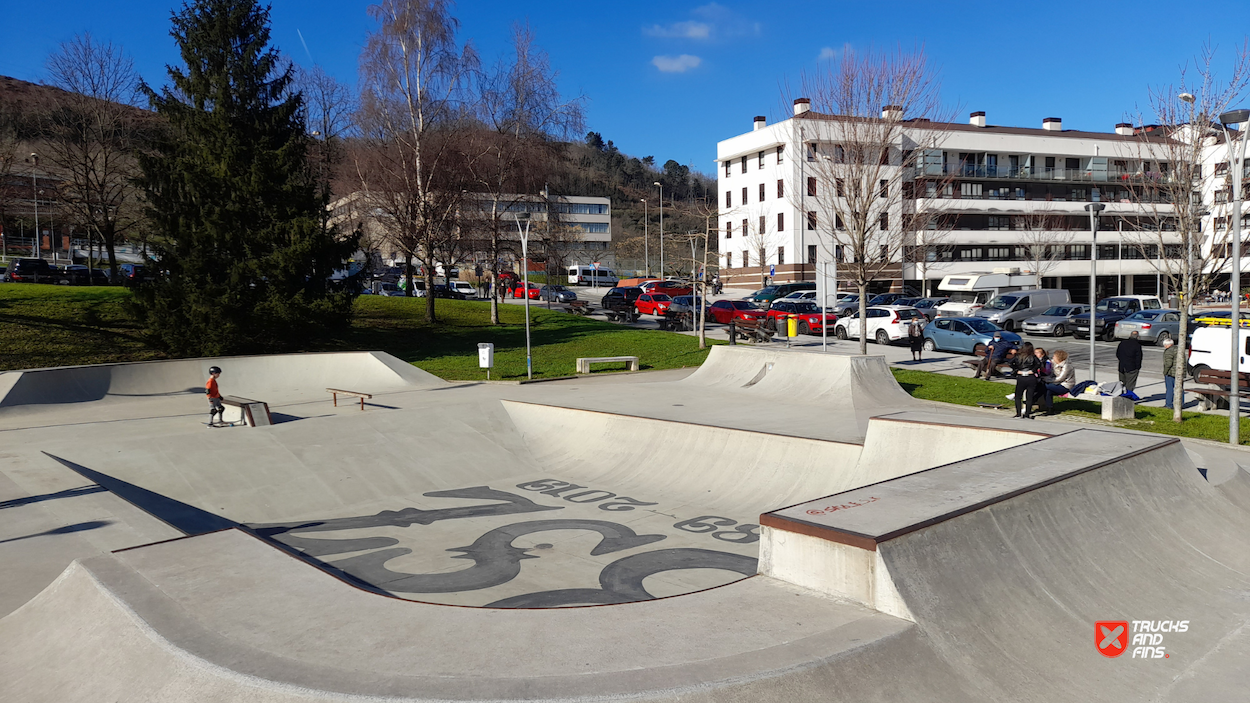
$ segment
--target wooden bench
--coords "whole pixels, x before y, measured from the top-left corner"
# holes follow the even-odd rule
[[[632,304],[616,305],[609,308],[605,308],[603,312],[610,321],[619,322],[636,322],[641,316]]]
[[[222,422],[228,422],[233,425],[238,422],[242,422],[252,427],[273,425],[273,420],[266,402],[234,396],[222,396],[221,401],[224,406],[238,409],[239,415],[238,419],[225,420],[225,413],[222,413]]]
[[[673,331],[686,331],[695,329],[693,312],[676,312],[666,311],[664,316],[659,320],[659,329]]]
[[[767,329],[763,321],[759,320],[731,319],[730,326],[731,342],[739,338],[752,343],[772,341],[773,333]]]
[[[564,307],[565,311],[569,313],[585,316],[590,314],[593,310],[586,301],[574,300]]]
[[[358,397],[360,400],[360,408],[363,412],[365,408],[365,399],[372,399],[372,394],[348,390],[330,388],[326,388],[326,392],[330,392],[332,395],[334,406],[337,407],[337,395],[341,394],[352,397]]]
[[[589,357],[577,358],[576,363],[577,373],[591,373],[590,365],[593,363],[614,363],[623,362],[627,364],[627,370],[632,371],[640,371],[639,357],[635,356],[615,356],[611,357]]]
[[[1011,366],[1010,361],[1005,360],[994,366],[994,371],[1001,373],[1004,368],[1010,370]],[[976,360],[965,360],[963,363],[975,371],[980,367],[980,361]],[[987,349],[978,349],[974,352],[975,356],[982,358],[986,357]],[[1015,353],[1009,352],[1009,358]]]
[[[1218,386],[1217,388],[1186,387],[1186,391],[1192,392],[1199,396],[1201,410],[1210,410],[1222,407],[1227,408],[1231,389],[1231,371],[1205,369],[1198,372],[1195,378],[1196,383]],[[1239,372],[1239,395],[1247,395],[1250,391],[1250,372]]]

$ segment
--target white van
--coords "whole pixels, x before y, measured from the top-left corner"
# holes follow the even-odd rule
[[[1196,329],[1192,336],[1189,352],[1189,363],[1193,368],[1195,377],[1204,369],[1224,371],[1231,371],[1230,342],[1231,327],[1209,326]],[[1247,364],[1250,359],[1250,328],[1239,328],[1239,371],[1249,371]]]
[[[606,287],[615,287],[619,279],[613,270],[601,267],[594,267],[585,265],[568,266],[567,276],[569,285],[592,285]]]
[[[1052,306],[1070,303],[1069,291],[1060,289],[1037,289],[1035,290],[1024,290],[998,295],[987,303],[980,310],[976,311],[975,316],[987,319],[1008,331],[1015,331],[1021,329],[1025,320],[1038,315]]]

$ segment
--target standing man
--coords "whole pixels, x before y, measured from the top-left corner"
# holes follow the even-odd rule
[[[217,380],[220,376],[222,372],[220,368],[216,366],[212,366],[209,370],[210,377],[205,384],[206,393],[210,406],[210,418],[209,427],[214,427],[224,425],[224,407],[222,403],[222,397],[220,393]]]
[[[1134,331],[1129,338],[1121,341],[1117,348],[1116,355],[1118,362],[1119,380],[1126,391],[1134,392],[1142,362],[1143,354],[1138,332]]]
[[[1165,350],[1163,356],[1164,377],[1165,387],[1165,407],[1169,409],[1173,408],[1175,385],[1176,380],[1175,375],[1175,370],[1177,350],[1172,339],[1164,340],[1164,346]],[[1183,408],[1183,398],[1182,403]]]

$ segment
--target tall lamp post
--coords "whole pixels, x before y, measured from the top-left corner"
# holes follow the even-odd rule
[[[659,181],[652,183],[659,188],[659,274],[662,279],[664,276],[664,260],[663,237],[663,190],[662,185]]]
[[[1240,334],[1240,300],[1241,236],[1242,182],[1245,176],[1244,162],[1246,147],[1245,133],[1250,124],[1250,110],[1240,109],[1226,112],[1220,115],[1220,120],[1228,148],[1233,181],[1232,186],[1233,193],[1231,258],[1232,262],[1230,287],[1231,309],[1231,372],[1229,402],[1229,444],[1239,445],[1240,378],[1239,374]],[[1229,125],[1237,125],[1238,135],[1235,141],[1229,134]]]
[[[644,206],[644,248],[645,270],[645,274],[648,279],[651,275],[649,253],[649,226],[647,201],[645,198],[640,200]]]
[[[523,290],[525,314],[526,356],[527,379],[532,379],[532,357],[531,348],[529,303],[530,299],[528,284],[528,236],[531,216],[529,212],[521,212],[515,214],[516,221],[522,245]],[[521,221],[526,223],[523,231],[521,225]]]
[[[1091,246],[1091,263],[1089,287],[1090,309],[1089,346],[1090,380],[1096,380],[1096,362],[1095,358],[1096,350],[1095,342],[1097,334],[1096,329],[1096,279],[1097,245],[1096,240],[1099,223],[1100,214],[1107,206],[1099,202],[1093,202],[1084,207],[1090,214],[1090,222],[1092,239]]]

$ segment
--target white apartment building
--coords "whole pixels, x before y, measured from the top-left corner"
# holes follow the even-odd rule
[[[1138,137],[1132,124],[1117,124],[1113,132],[1064,131],[1060,118],[1046,118],[1038,129],[989,125],[984,112],[973,112],[967,124],[904,123],[892,151],[908,148],[907,142],[923,130],[941,130],[938,148],[927,150],[919,160],[932,188],[935,179],[941,190],[911,201],[899,200],[898,208],[882,215],[882,227],[903,225],[902,202],[940,215],[940,228],[930,217],[929,229],[909,236],[922,247],[898,247],[872,292],[936,293],[936,285],[948,274],[1014,269],[1036,274],[1037,262],[1029,254],[1040,240],[1055,248],[1055,259],[1042,262],[1042,287],[1069,289],[1075,301],[1087,301],[1092,238],[1086,205],[1096,200],[1107,205],[1099,222],[1097,295],[1166,293],[1161,258],[1180,256],[1177,240],[1156,216],[1171,213],[1171,205],[1150,202],[1143,185],[1167,174],[1165,136]],[[816,192],[810,174],[817,167],[811,164],[839,147],[846,119],[811,111],[807,99],[796,100],[792,118],[770,126],[756,116],[753,130],[718,143],[717,170],[720,196],[719,240],[721,279],[753,286],[760,280],[761,266],[775,271],[775,281],[815,280],[817,263],[845,257],[833,241],[817,199],[835,197],[827,192]],[[1205,195],[1212,204],[1203,232],[1213,232],[1219,217],[1227,217],[1216,203],[1224,197],[1218,185]],[[1209,139],[1209,153],[1227,154],[1222,140]],[[1228,159],[1212,155],[1210,169]]]

